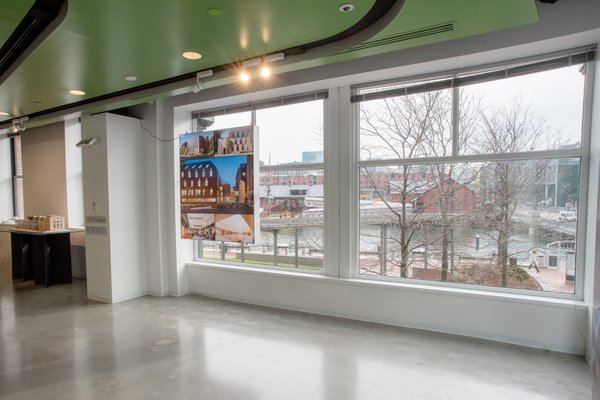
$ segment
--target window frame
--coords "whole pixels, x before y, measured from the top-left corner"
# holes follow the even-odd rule
[[[458,91],[461,84],[455,84],[458,71],[448,71],[416,77],[409,77],[361,84],[350,87],[351,95],[347,100],[351,116],[351,140],[348,147],[351,155],[350,189],[349,193],[350,223],[353,227],[349,245],[350,278],[361,280],[440,287],[543,297],[582,300],[584,295],[586,231],[589,183],[589,166],[592,111],[592,98],[594,79],[595,49],[588,47],[559,53],[497,63],[493,67],[499,70],[513,68],[516,72],[514,76],[567,66],[579,59],[586,69],[583,92],[581,143],[580,148],[572,148],[514,153],[482,154],[460,154],[458,120]],[[360,248],[360,212],[359,208],[360,188],[360,168],[367,167],[433,164],[553,159],[575,157],[580,159],[578,218],[576,233],[577,246],[576,255],[574,293],[560,293],[457,283],[360,274],[358,259]],[[370,100],[355,94],[358,90],[393,84],[401,85],[414,84],[418,87],[418,83],[427,81],[448,82],[434,85],[425,84],[412,92],[405,91],[404,95],[447,88],[453,89],[452,155],[442,157],[422,157],[408,159],[360,160],[360,100]],[[487,65],[460,70],[461,74],[475,74],[490,70],[491,66]],[[485,77],[509,78],[509,74],[486,72]],[[487,81],[469,78],[464,84],[478,83]],[[402,91],[394,90],[390,96],[398,95]],[[584,55],[572,57],[575,52]]]
[[[356,103],[352,101],[354,89],[389,83],[412,83],[424,80],[517,67],[526,72],[528,64],[553,65],[552,59],[561,58],[568,61],[575,54],[595,52],[596,46],[585,47],[515,59],[507,59],[488,64],[471,63],[459,69],[450,70],[441,68],[437,72],[420,75],[397,76],[394,70],[382,72],[383,80],[368,82],[361,74],[334,81],[310,82],[291,87],[284,87],[212,100],[197,104],[195,110],[208,110],[207,116],[252,110],[252,104],[271,105],[283,105],[280,99],[287,96],[301,98],[312,91],[327,92],[324,102],[324,141],[323,146],[324,160],[322,164],[293,165],[299,169],[323,169],[327,184],[324,188],[325,201],[324,238],[325,259],[322,271],[301,270],[210,259],[197,259],[197,249],[194,245],[194,263],[205,265],[217,264],[254,271],[273,270],[269,272],[297,275],[314,274],[351,281],[360,285],[384,284],[392,287],[419,288],[430,290],[455,290],[473,293],[506,295],[519,297],[580,300],[584,297],[586,230],[590,168],[589,163],[592,99],[595,60],[586,61],[587,72],[584,88],[581,147],[577,149],[560,149],[560,155],[555,150],[526,153],[506,153],[494,155],[478,154],[460,155],[455,136],[452,160],[456,162],[519,160],[541,158],[578,157],[580,161],[579,214],[577,228],[577,238],[581,243],[577,250],[576,274],[574,294],[570,294],[472,285],[455,283],[360,275],[358,268],[359,232],[359,180],[358,171],[361,166],[378,166],[407,163],[418,164],[448,162],[449,158],[421,158],[407,161],[389,160],[360,160],[359,147],[359,116]],[[189,103],[177,108],[184,124],[189,130],[194,128],[194,118],[204,117],[204,111],[188,113]],[[458,133],[456,118],[454,132]]]
[[[325,158],[327,158],[327,125],[328,117],[326,112],[329,102],[327,90],[308,91],[302,91],[285,96],[268,98],[264,100],[246,103],[233,101],[217,108],[209,108],[202,110],[192,111],[188,114],[192,124],[201,118],[212,117],[249,111],[251,112],[251,124],[256,127],[256,112],[265,109],[314,101],[322,100],[323,130],[324,141],[322,150]],[[323,266],[318,270],[259,264],[250,262],[225,260],[223,251],[219,259],[203,258],[202,240],[194,239],[193,250],[193,258],[194,262],[208,263],[261,270],[270,270],[282,272],[297,272],[309,274],[327,275],[332,261],[328,261],[328,242],[332,241],[328,236],[325,227],[328,223],[328,214],[326,202],[327,194],[327,185],[324,186],[323,236]],[[306,163],[298,162],[293,164],[273,165],[262,165],[259,173],[280,171],[291,172],[313,170],[323,170],[324,182],[328,181],[326,162],[316,163]]]

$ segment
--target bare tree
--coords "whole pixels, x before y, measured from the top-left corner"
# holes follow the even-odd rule
[[[439,138],[432,135],[436,122],[442,121],[447,113],[447,100],[445,91],[430,91],[415,95],[387,98],[378,101],[376,107],[368,105],[361,107],[361,152],[363,158],[384,157],[406,160],[426,156],[433,140],[447,141],[451,139],[446,130],[439,131]],[[422,230],[425,219],[420,208],[413,206],[412,201],[429,186],[433,179],[430,173],[423,173],[422,169],[417,170],[411,164],[403,164],[399,168],[395,179],[383,179],[383,185],[369,168],[361,168],[362,182],[367,183],[379,199],[381,199],[397,220],[391,225],[398,228],[398,236],[391,235],[382,239],[393,241],[399,250],[398,260],[389,260],[398,264],[401,277],[408,277],[408,270],[411,261],[410,254],[417,247],[423,244],[413,242],[416,233]],[[393,192],[398,200],[393,203],[390,198]]]
[[[457,124],[460,132],[458,146],[464,147],[475,131],[479,101],[479,95],[461,91],[458,101],[462,107],[457,107],[453,98],[454,93],[459,93],[457,88],[455,92],[448,90],[430,91],[406,96],[384,99],[378,102],[380,107],[361,107],[362,158],[386,157],[404,160],[410,160],[416,157],[445,157],[453,155],[453,127]],[[399,233],[397,238],[390,236],[399,249],[399,261],[401,276],[405,277],[411,261],[410,253],[416,248],[423,246],[426,253],[428,245],[441,242],[441,280],[448,280],[450,237],[455,221],[455,195],[458,188],[465,188],[477,175],[467,164],[440,163],[428,165],[401,164],[395,180],[390,177],[387,181],[368,169],[361,169],[363,179],[396,217],[396,223]],[[426,193],[434,194],[434,204],[423,204],[423,198]],[[432,226],[440,227],[426,238],[415,239],[418,232],[425,236]],[[394,173],[387,172],[386,176],[393,177]],[[395,193],[395,202],[390,201]]]
[[[511,233],[513,216],[518,205],[523,203],[531,191],[532,185],[543,177],[546,171],[547,161],[511,160],[491,163],[484,167],[488,182],[488,208],[483,216],[487,227],[494,230],[488,230],[487,235],[497,243],[497,250],[498,262],[501,268],[501,283],[503,287],[507,286],[507,276],[509,260],[509,240]],[[484,153],[496,154],[501,153],[516,153],[536,150],[546,128],[544,119],[537,115],[517,98],[512,104],[501,107],[494,107],[481,113],[482,126],[477,138],[478,150]]]
[[[443,111],[435,114],[427,142],[429,156],[444,157],[453,155],[453,140],[451,140],[454,125],[458,126],[458,139],[457,148],[465,149],[473,137],[476,129],[476,124],[480,101],[479,95],[474,92],[466,92],[456,88],[451,91],[444,92],[443,99],[438,106]],[[457,205],[455,196],[460,188],[464,188],[476,178],[477,174],[468,164],[444,163],[431,165],[432,175],[435,179],[436,195],[435,201],[439,216],[439,238],[441,242],[441,281],[447,281],[448,277],[450,245],[451,240],[449,236],[453,231],[457,219],[456,211],[460,211],[460,206]],[[456,104],[451,98],[454,94],[458,94]]]

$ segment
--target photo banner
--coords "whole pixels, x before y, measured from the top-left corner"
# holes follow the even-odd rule
[[[198,239],[218,241],[255,243],[259,220],[255,212],[255,198],[258,194],[258,167],[253,153],[256,146],[255,130],[252,125],[225,129],[189,133],[180,137],[180,193],[181,237],[185,239]]]

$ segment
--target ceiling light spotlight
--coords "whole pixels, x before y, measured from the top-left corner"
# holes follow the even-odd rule
[[[132,82],[137,80],[137,77],[133,75],[127,75],[126,77],[125,75],[125,80],[130,81]]]
[[[271,71],[268,65],[264,64],[261,68],[261,76],[265,78],[267,78],[271,75]]]
[[[83,92],[85,91],[79,90],[73,89],[75,90],[71,90],[68,92],[74,95],[81,96],[83,96],[87,93]]]
[[[250,76],[249,75],[246,71],[242,71],[240,74],[240,80],[243,82],[248,82],[250,80]]]
[[[10,116],[10,113],[2,111],[0,111],[0,116]]]

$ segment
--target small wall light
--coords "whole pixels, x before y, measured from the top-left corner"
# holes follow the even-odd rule
[[[76,146],[80,148],[87,147],[91,147],[95,145],[98,141],[99,139],[96,137],[90,137],[92,138],[83,139],[76,144]]]

